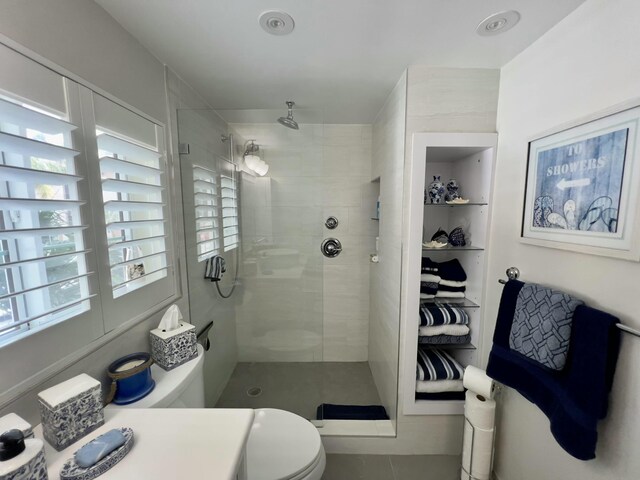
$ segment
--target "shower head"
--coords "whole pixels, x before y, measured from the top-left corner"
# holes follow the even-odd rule
[[[298,124],[293,118],[293,107],[296,103],[292,101],[287,101],[286,103],[288,108],[288,112],[287,117],[280,117],[277,121],[282,125],[288,128],[298,130],[299,128]]]

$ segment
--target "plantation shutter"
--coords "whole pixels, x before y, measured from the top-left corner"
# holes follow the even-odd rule
[[[222,213],[223,235],[223,244],[225,252],[235,249],[238,245],[239,238],[238,219],[237,184],[233,177],[225,175],[221,175],[221,191]]]
[[[81,216],[80,207],[87,201],[79,194],[78,183],[85,180],[77,164],[80,151],[73,148],[71,133],[79,127],[64,118],[66,113],[47,110],[5,91],[0,91],[0,344],[46,324],[71,318],[90,309],[90,293],[88,277],[95,272],[88,271],[86,255],[91,251],[84,244],[83,231],[87,226]]]
[[[198,261],[203,261],[211,256],[219,253],[220,249],[219,220],[219,209],[217,176],[216,172],[208,168],[197,165],[193,165],[193,171],[194,197],[196,232],[196,245]]]

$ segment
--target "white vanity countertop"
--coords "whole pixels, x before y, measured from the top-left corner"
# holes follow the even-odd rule
[[[253,409],[132,409],[112,410],[106,409],[105,414],[105,424],[59,453],[45,442],[45,453],[48,466],[49,480],[59,480],[59,473],[63,465],[79,448],[103,433],[114,428],[129,427],[134,431],[134,447],[123,460],[98,478],[102,480],[172,480],[184,478],[196,480],[202,479],[235,480],[237,472],[240,468],[254,416]],[[42,439],[42,429],[39,424],[34,430],[37,437]]]

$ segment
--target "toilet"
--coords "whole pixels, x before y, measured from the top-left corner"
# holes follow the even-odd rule
[[[307,420],[295,414],[282,410],[266,408],[255,410],[255,417],[247,444],[246,455],[248,480],[320,480],[326,466],[326,455],[317,429]],[[203,373],[204,353],[202,346],[198,344],[198,357],[170,371],[165,371],[156,365],[152,365],[152,376],[156,383],[156,387],[149,395],[138,401],[127,405],[108,405],[106,409],[133,408],[204,408],[204,377]]]

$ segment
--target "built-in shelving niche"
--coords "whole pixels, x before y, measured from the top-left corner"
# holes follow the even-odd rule
[[[437,346],[446,349],[462,365],[477,365],[483,330],[483,312],[482,303],[486,282],[486,257],[484,249],[487,245],[493,184],[493,175],[497,134],[456,133],[452,134],[418,133],[413,135],[413,155],[410,167],[410,181],[409,230],[406,246],[407,254],[403,263],[404,279],[404,301],[403,324],[406,346],[402,366],[404,370],[403,381],[404,414],[413,415],[463,414],[464,401],[452,401],[415,400],[415,377],[417,349],[420,342],[417,326],[418,310],[421,302],[419,293],[421,257],[426,256],[438,262],[454,258],[458,259],[467,273],[468,280],[465,299],[453,301],[466,310],[470,318],[471,342],[466,345]],[[457,180],[463,197],[470,200],[468,204],[453,205],[424,203],[424,188],[430,184],[434,175],[439,175],[445,185],[451,177]],[[425,248],[422,243],[428,242],[436,231],[441,228],[450,233],[456,226],[462,226],[467,236],[467,245],[463,247]],[[438,303],[445,300],[432,300]]]

